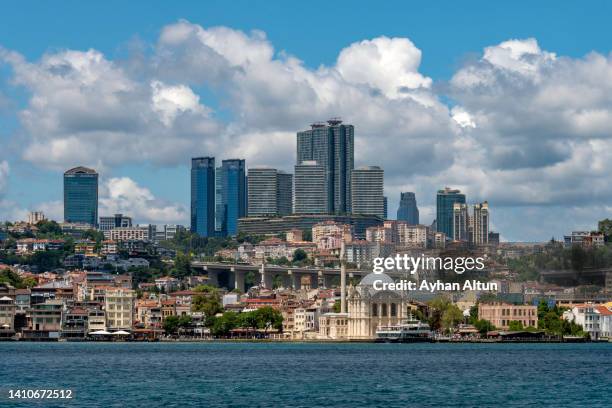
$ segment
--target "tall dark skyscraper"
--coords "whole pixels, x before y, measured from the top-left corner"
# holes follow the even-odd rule
[[[446,187],[445,189],[438,191],[436,205],[437,203],[436,214],[436,219],[437,231],[445,233],[449,239],[453,239],[454,235],[454,203],[465,204],[466,202],[466,197],[460,191]]]
[[[221,180],[221,195],[222,213],[221,218],[222,234],[232,236],[237,235],[238,229],[238,219],[246,216],[247,212],[247,193],[245,167],[245,160],[241,159],[229,159],[222,161],[220,182]]]
[[[403,192],[400,196],[400,200],[399,207],[397,211],[397,221],[404,221],[412,225],[419,225],[419,211],[417,205],[415,194],[414,192]]]
[[[214,157],[201,157],[197,158],[192,158],[191,173],[191,231],[201,236],[206,237],[214,236],[215,232],[215,161]]]
[[[64,221],[74,223],[85,223],[96,227],[98,218],[98,174],[95,170],[80,166],[70,169],[64,173]]]
[[[338,214],[351,213],[351,173],[354,167],[354,127],[350,125],[344,125],[340,119],[331,119],[325,123],[315,123],[311,125],[311,129],[297,133],[297,165],[307,161],[314,161],[325,169],[327,197],[329,212]]]

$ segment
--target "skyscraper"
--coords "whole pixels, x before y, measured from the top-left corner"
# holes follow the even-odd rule
[[[383,217],[385,220],[388,219],[388,197],[386,196],[383,197],[384,207],[384,217]]]
[[[291,214],[293,210],[293,174],[288,173],[281,171],[277,171],[277,202],[278,214],[282,216]]]
[[[64,173],[64,221],[72,223],[83,223],[96,226],[98,219],[98,174],[95,170],[80,166],[70,169]]]
[[[490,219],[488,203],[486,200],[485,202],[473,205],[473,215],[470,219],[471,238],[471,242],[477,245],[487,244],[489,241],[489,217]]]
[[[192,158],[191,175],[191,231],[201,236],[206,237],[214,236],[215,232],[215,157],[200,157],[198,158]]]
[[[305,161],[300,164],[295,166],[294,185],[294,213],[299,214],[324,214],[329,213],[328,187],[326,180],[326,171],[324,166],[320,165],[315,161]]]
[[[458,190],[447,188],[437,191],[437,198],[436,219],[437,231],[445,233],[447,237],[451,239],[454,237],[453,218],[454,214],[453,207],[455,203],[465,204],[466,200],[465,195]]]
[[[453,203],[453,231],[454,235],[451,238],[456,241],[468,241],[468,232],[470,221],[468,212],[468,208],[466,204],[458,203]]]
[[[292,213],[292,201],[293,175],[270,168],[250,168],[248,171],[249,184],[248,189],[248,216],[265,216],[288,215]]]
[[[384,170],[377,166],[365,166],[352,171],[351,181],[352,203],[352,214],[359,214],[375,215],[384,219],[384,198],[383,194],[384,188]]]
[[[223,207],[223,197],[222,168],[218,166],[215,170],[215,230],[220,236],[223,229],[223,218],[224,214]]]
[[[305,161],[315,161],[325,169],[325,178],[327,193],[326,199],[328,203],[329,212],[339,214],[351,212],[351,172],[354,167],[354,127],[350,125],[344,125],[341,120],[334,118],[324,123],[315,123],[311,125],[311,129],[297,133],[297,165]]]
[[[245,160],[241,159],[229,159],[222,161],[221,171],[222,173],[221,179],[222,189],[222,226],[221,231],[223,235],[228,235],[233,236],[238,234],[238,219],[246,216],[246,206],[247,194],[245,170]]]
[[[400,196],[400,202],[399,207],[397,211],[397,220],[406,222],[413,225],[419,225],[419,211],[417,205],[415,194],[414,192],[403,192]]]

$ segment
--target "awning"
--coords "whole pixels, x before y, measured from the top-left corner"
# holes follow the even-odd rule
[[[91,335],[110,335],[111,333],[107,331],[103,330],[101,330],[92,332],[88,333]]]
[[[126,331],[122,330],[118,330],[120,331],[113,332],[112,335],[130,335],[130,333]]]

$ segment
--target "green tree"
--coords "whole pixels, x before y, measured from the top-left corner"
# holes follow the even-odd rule
[[[299,262],[304,261],[308,258],[307,255],[307,254],[303,249],[299,248],[295,250],[293,256],[293,261],[295,262]]]
[[[206,319],[205,323],[207,327],[211,327],[214,323],[214,319],[215,315],[223,310],[219,294],[217,288],[207,285],[199,285],[193,290],[199,293],[193,297],[192,307],[193,311],[203,313]]]
[[[224,336],[229,335],[230,331],[238,327],[240,322],[238,313],[231,311],[227,311],[221,317],[215,318],[211,330],[212,334],[216,336]]]
[[[181,279],[192,275],[191,260],[191,255],[180,252],[177,252],[173,267],[170,271],[170,275],[176,278]]]
[[[496,329],[494,325],[488,320],[484,319],[480,319],[478,320],[477,320],[473,323],[475,327],[480,333],[480,334],[485,335],[487,332],[492,331]]]
[[[62,236],[62,231],[60,225],[56,221],[48,220],[42,220],[37,223],[36,226],[38,229],[38,233],[45,236],[54,237]]]
[[[510,331],[520,331],[525,330],[521,321],[510,321],[508,325]]]
[[[606,241],[610,241],[612,237],[612,220],[607,218],[598,222],[598,230],[599,232],[604,234],[606,239]]]
[[[179,327],[179,317],[177,316],[167,316],[164,320],[162,326],[164,330],[167,334],[175,334],[177,331]]]
[[[461,310],[455,305],[451,304],[443,311],[441,321],[442,325],[445,330],[450,330],[457,326],[463,319],[463,314]]]

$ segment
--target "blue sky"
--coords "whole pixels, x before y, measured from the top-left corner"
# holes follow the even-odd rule
[[[592,174],[565,176],[560,172],[579,159],[581,128],[574,134],[542,136],[551,128],[544,123],[533,123],[510,105],[502,108],[485,105],[491,98],[464,89],[451,81],[460,72],[474,66],[481,74],[492,64],[497,75],[501,70],[519,72],[497,60],[487,60],[483,50],[513,39],[537,41],[537,50],[518,56],[528,62],[543,57],[538,69],[549,79],[585,64],[589,52],[608,58],[612,4],[604,1],[590,2],[587,8],[578,2],[526,1],[417,2],[397,1],[380,2],[316,1],[296,3],[266,1],[204,2],[73,2],[23,2],[3,3],[0,15],[0,48],[20,54],[28,63],[37,64],[44,55],[58,55],[68,50],[84,52],[93,48],[109,61],[129,72],[130,79],[148,84],[161,78],[166,87],[186,85],[210,111],[215,123],[197,126],[219,126],[209,133],[233,133],[224,126],[233,125],[241,131],[255,129],[247,139],[230,138],[256,144],[288,135],[321,118],[316,115],[333,111],[351,118],[346,106],[326,105],[290,119],[270,119],[270,126],[252,118],[245,120],[252,108],[236,101],[233,91],[257,88],[242,81],[238,84],[169,74],[170,66],[164,68],[165,76],[134,65],[142,51],[145,66],[153,64],[162,29],[183,20],[205,29],[222,26],[251,36],[252,30],[261,30],[274,50],[274,59],[283,60],[286,55],[295,56],[311,74],[323,67],[342,71],[337,63],[339,54],[353,44],[382,37],[409,39],[421,53],[415,69],[419,76],[431,79],[431,85],[415,84],[413,98],[435,98],[432,117],[438,124],[430,129],[419,128],[396,137],[406,141],[406,156],[415,167],[382,163],[386,170],[391,212],[395,209],[400,190],[413,189],[425,210],[425,222],[431,222],[432,192],[446,184],[464,186],[475,200],[490,199],[494,210],[493,221],[506,239],[545,239],[573,228],[586,228],[608,213],[609,197],[601,192],[604,180],[587,191],[572,190],[570,178],[575,184],[602,173],[600,168],[592,168]],[[35,94],[42,92],[39,83],[15,84],[16,65],[0,61],[0,163],[3,159],[10,168],[4,188],[0,182],[0,220],[42,206],[56,212],[61,195],[61,159],[41,163],[41,157],[23,153],[46,128],[41,122],[25,127],[22,116]],[[212,139],[203,142],[209,149],[190,147],[171,159],[101,160],[106,179],[128,177],[156,205],[182,217],[188,201],[188,153],[224,155],[241,151],[217,148]],[[443,108],[462,107],[474,118],[481,116],[483,125],[453,136],[453,142],[465,146],[475,142],[487,155],[487,162],[469,171],[465,175],[475,182],[457,182],[456,169],[428,168],[428,163],[447,162],[443,126],[439,123],[437,103]],[[247,163],[271,164],[290,169],[293,162],[291,146],[288,142],[273,159],[244,146]],[[376,135],[378,123],[361,124],[354,115],[358,138],[364,128],[362,152]],[[609,112],[609,99],[587,101],[573,112]],[[523,128],[488,129],[490,119],[504,117],[530,126]],[[133,197],[127,197],[119,205],[111,199],[123,200],[121,194],[110,194],[107,209],[124,209]],[[497,177],[517,188],[511,193],[499,192],[492,185]],[[517,104],[527,96],[519,92],[524,85],[504,89]],[[385,157],[384,152],[358,154],[357,160],[369,165],[377,157]],[[609,142],[605,136],[597,136],[588,144],[593,151]],[[373,93],[390,80],[382,78],[367,85]],[[540,220],[542,225],[517,226],[516,219]],[[278,94],[261,96],[260,92],[251,98],[277,102]],[[397,95],[387,94],[391,111],[398,108]],[[536,196],[542,186],[551,188],[544,200]],[[133,190],[135,185],[116,182],[116,189]],[[584,154],[592,164],[605,158]],[[414,123],[419,111],[406,117],[407,123]],[[505,79],[489,89],[510,86]],[[589,202],[581,202],[577,196],[590,196]],[[510,151],[497,149],[508,142]],[[554,184],[564,178],[568,180],[564,186]],[[140,220],[151,221],[145,211]],[[541,114],[551,112],[548,103]],[[499,131],[499,139],[488,136]],[[568,109],[557,108],[566,116]],[[100,150],[104,156],[113,150]],[[532,177],[523,174],[533,169]],[[560,226],[559,218],[568,220]],[[530,185],[534,179],[542,184]]]

